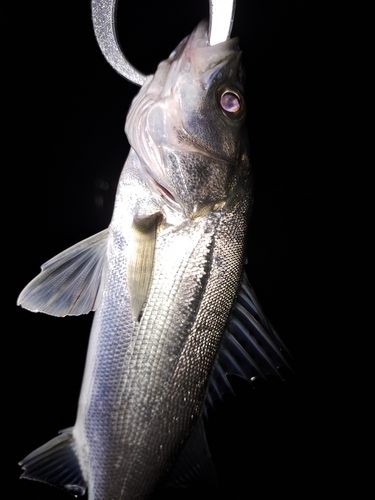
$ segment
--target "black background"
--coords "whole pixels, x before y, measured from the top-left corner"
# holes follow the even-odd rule
[[[228,395],[210,416],[207,432],[213,459],[222,481],[223,498],[254,499],[302,499],[369,498],[372,491],[373,464],[373,424],[369,414],[374,391],[370,376],[372,327],[365,317],[372,304],[366,282],[370,270],[364,261],[373,225],[369,222],[366,189],[370,184],[373,156],[364,154],[364,146],[370,136],[369,83],[370,63],[369,8],[361,2],[296,0],[238,0],[233,35],[239,35],[247,77],[248,125],[256,186],[255,205],[250,229],[249,276],[266,312],[293,355],[293,374],[285,374],[285,381],[255,382],[255,388],[234,379],[237,397]],[[8,499],[70,498],[64,493],[45,485],[18,480],[18,460],[54,436],[58,430],[73,425],[92,316],[56,318],[31,313],[15,306],[18,293],[38,273],[40,264],[71,245],[107,227],[111,217],[117,181],[129,149],[123,129],[127,110],[139,88],[116,75],[101,54],[92,31],[89,0],[56,2],[19,0],[7,6],[3,20],[3,169],[4,222],[3,319],[3,443],[2,495]],[[208,12],[208,2],[202,0],[122,2],[118,12],[120,39],[129,60],[141,71],[149,75]],[[191,498],[200,495],[173,493],[162,498]]]

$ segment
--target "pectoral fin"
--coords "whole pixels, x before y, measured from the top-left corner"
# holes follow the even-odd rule
[[[101,297],[101,284],[105,268],[108,228],[95,235],[80,242],[54,257],[41,266],[42,271],[24,289],[19,296],[17,304],[33,312],[42,312],[56,316],[77,315],[84,314],[96,309]]]
[[[130,296],[130,304],[133,320],[137,321],[146,300],[153,269],[157,229],[160,222],[161,215],[158,212],[147,217],[134,219],[129,250],[129,255],[127,269],[127,283]]]

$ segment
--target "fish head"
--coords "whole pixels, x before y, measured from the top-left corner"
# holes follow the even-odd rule
[[[144,175],[151,187],[172,207],[190,218],[201,216],[239,197],[250,186],[250,170],[247,135],[245,127],[246,109],[244,94],[244,74],[241,62],[241,53],[238,47],[239,41],[237,37],[210,47],[208,36],[208,22],[202,21],[189,36],[184,39],[165,61],[160,63],[154,75],[149,77],[134,100],[128,115],[125,130],[131,145],[140,159]]]

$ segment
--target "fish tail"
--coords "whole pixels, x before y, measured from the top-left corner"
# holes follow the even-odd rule
[[[86,490],[86,483],[83,477],[81,467],[75,449],[75,443],[72,427],[60,431],[59,435],[42,446],[38,448],[25,457],[19,464],[24,471],[20,477],[47,483],[62,489],[70,493],[75,496],[82,496]]]

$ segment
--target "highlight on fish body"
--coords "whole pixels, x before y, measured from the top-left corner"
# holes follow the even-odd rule
[[[154,75],[142,78],[133,68],[124,75],[142,86],[128,113],[125,129],[131,148],[119,181],[112,220],[108,228],[64,251],[44,264],[40,273],[20,294],[18,304],[29,310],[59,316],[84,314],[95,310],[75,424],[19,462],[24,471],[21,477],[49,483],[79,497],[87,492],[89,500],[148,498],[161,488],[188,488],[204,483],[217,488],[218,481],[206,439],[204,424],[209,408],[231,388],[228,375],[236,375],[249,381],[272,374],[280,377],[280,367],[289,367],[284,355],[285,347],[263,312],[244,270],[247,229],[253,201],[253,191],[247,135],[244,79],[238,38],[227,38],[228,22],[221,41],[211,45],[209,23],[203,20],[158,67]],[[113,16],[114,1],[93,1],[93,16],[99,16],[99,6]],[[102,35],[115,44],[115,31],[106,26]],[[115,68],[120,73],[127,63],[124,56]]]

